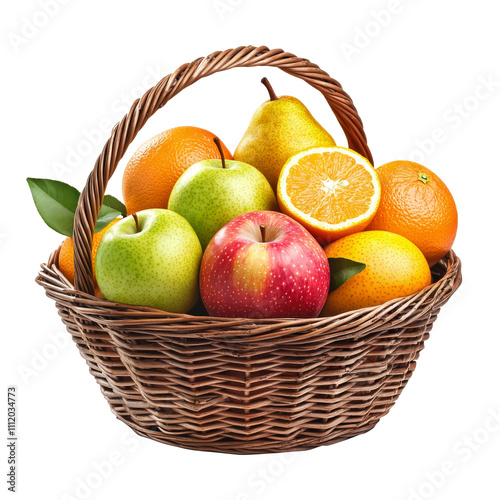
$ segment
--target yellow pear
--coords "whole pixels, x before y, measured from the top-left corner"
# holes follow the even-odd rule
[[[335,147],[336,143],[329,133],[320,125],[301,101],[291,96],[283,96],[277,97],[267,79],[263,77],[262,82],[269,91],[270,99],[262,104],[255,112],[247,129],[234,154],[234,160],[248,163],[262,172],[275,191],[280,172],[288,158],[305,149],[312,147]]]

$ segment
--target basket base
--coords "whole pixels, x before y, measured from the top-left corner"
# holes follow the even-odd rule
[[[204,443],[200,440],[188,439],[181,440],[177,435],[174,440],[170,438],[165,434],[155,429],[145,429],[139,425],[115,411],[111,408],[116,418],[124,423],[138,435],[161,443],[190,450],[211,452],[240,455],[263,454],[282,453],[304,451],[310,450],[322,446],[331,445],[357,436],[366,433],[374,428],[380,419],[375,420],[360,426],[357,429],[346,432],[346,429],[340,429],[321,439],[313,439],[309,438],[284,440],[278,447],[275,440],[267,442],[261,439],[257,443],[250,441],[238,441],[227,439]]]

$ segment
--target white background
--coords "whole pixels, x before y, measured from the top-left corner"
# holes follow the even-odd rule
[[[491,0],[460,2],[449,0],[277,1],[251,0],[143,1],[47,0],[49,15],[43,13],[43,0],[3,2],[1,21],[2,76],[0,218],[2,318],[2,392],[9,385],[18,385],[19,453],[18,498],[27,499],[235,499],[372,499],[376,500],[500,498],[500,399],[498,303],[498,220],[500,84],[498,10]],[[40,264],[63,239],[44,225],[33,205],[25,177],[59,178],[81,189],[108,134],[99,133],[120,119],[135,97],[180,65],[215,51],[248,44],[282,48],[313,61],[339,80],[353,99],[363,119],[376,166],[395,159],[415,159],[440,175],[453,192],[459,211],[459,231],[454,248],[463,261],[464,285],[442,311],[411,380],[394,407],[371,432],[340,444],[288,455],[235,456],[182,450],[137,437],[115,418],[58,318],[54,305],[34,282]],[[234,151],[256,107],[268,97],[259,80],[267,75],[278,94],[297,95],[342,146],[347,142],[320,93],[277,69],[239,69],[205,79],[182,93],[150,120],[130,149],[110,183],[108,192],[121,198],[121,174],[128,158],[144,140],[172,126],[193,125],[211,129]],[[2,470],[6,472],[7,448],[2,446]],[[101,469],[105,461],[113,461],[112,468]],[[2,498],[7,485],[2,472]]]

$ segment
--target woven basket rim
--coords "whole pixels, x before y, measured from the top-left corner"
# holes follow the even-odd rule
[[[221,317],[183,313],[174,313],[151,307],[127,304],[115,302],[78,290],[67,279],[58,268],[57,260],[61,245],[50,256],[48,262],[41,265],[42,270],[35,280],[41,284],[43,270],[52,270],[58,275],[60,282],[65,288],[59,288],[59,293],[75,297],[75,301],[88,306],[95,304],[104,312],[105,308],[119,308],[122,314],[126,312],[147,314],[151,318],[164,318],[195,321],[223,326],[221,323],[230,324],[234,322],[254,327],[275,325],[282,327],[295,327],[307,324],[315,327],[322,326],[334,321],[340,325],[349,320],[349,322],[362,319],[366,321],[371,316],[376,317],[382,310],[386,314],[391,311],[404,309],[404,306],[413,302],[421,302],[444,286],[447,281],[456,276],[457,278],[453,284],[453,293],[460,285],[462,280],[461,271],[461,261],[452,249],[431,269],[436,274],[440,274],[439,278],[423,289],[410,295],[393,299],[382,304],[349,311],[333,316],[325,316],[301,318],[261,318]],[[102,323],[110,323],[109,318]],[[133,321],[132,317],[125,321]],[[222,337],[225,332],[220,332]]]

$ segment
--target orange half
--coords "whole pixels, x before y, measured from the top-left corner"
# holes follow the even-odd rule
[[[281,210],[304,226],[324,245],[344,236],[363,230],[370,223],[376,212],[381,198],[381,185],[376,171],[367,159],[350,149],[339,147],[320,147],[307,149],[291,157],[285,164],[280,174],[277,189],[278,200]]]

